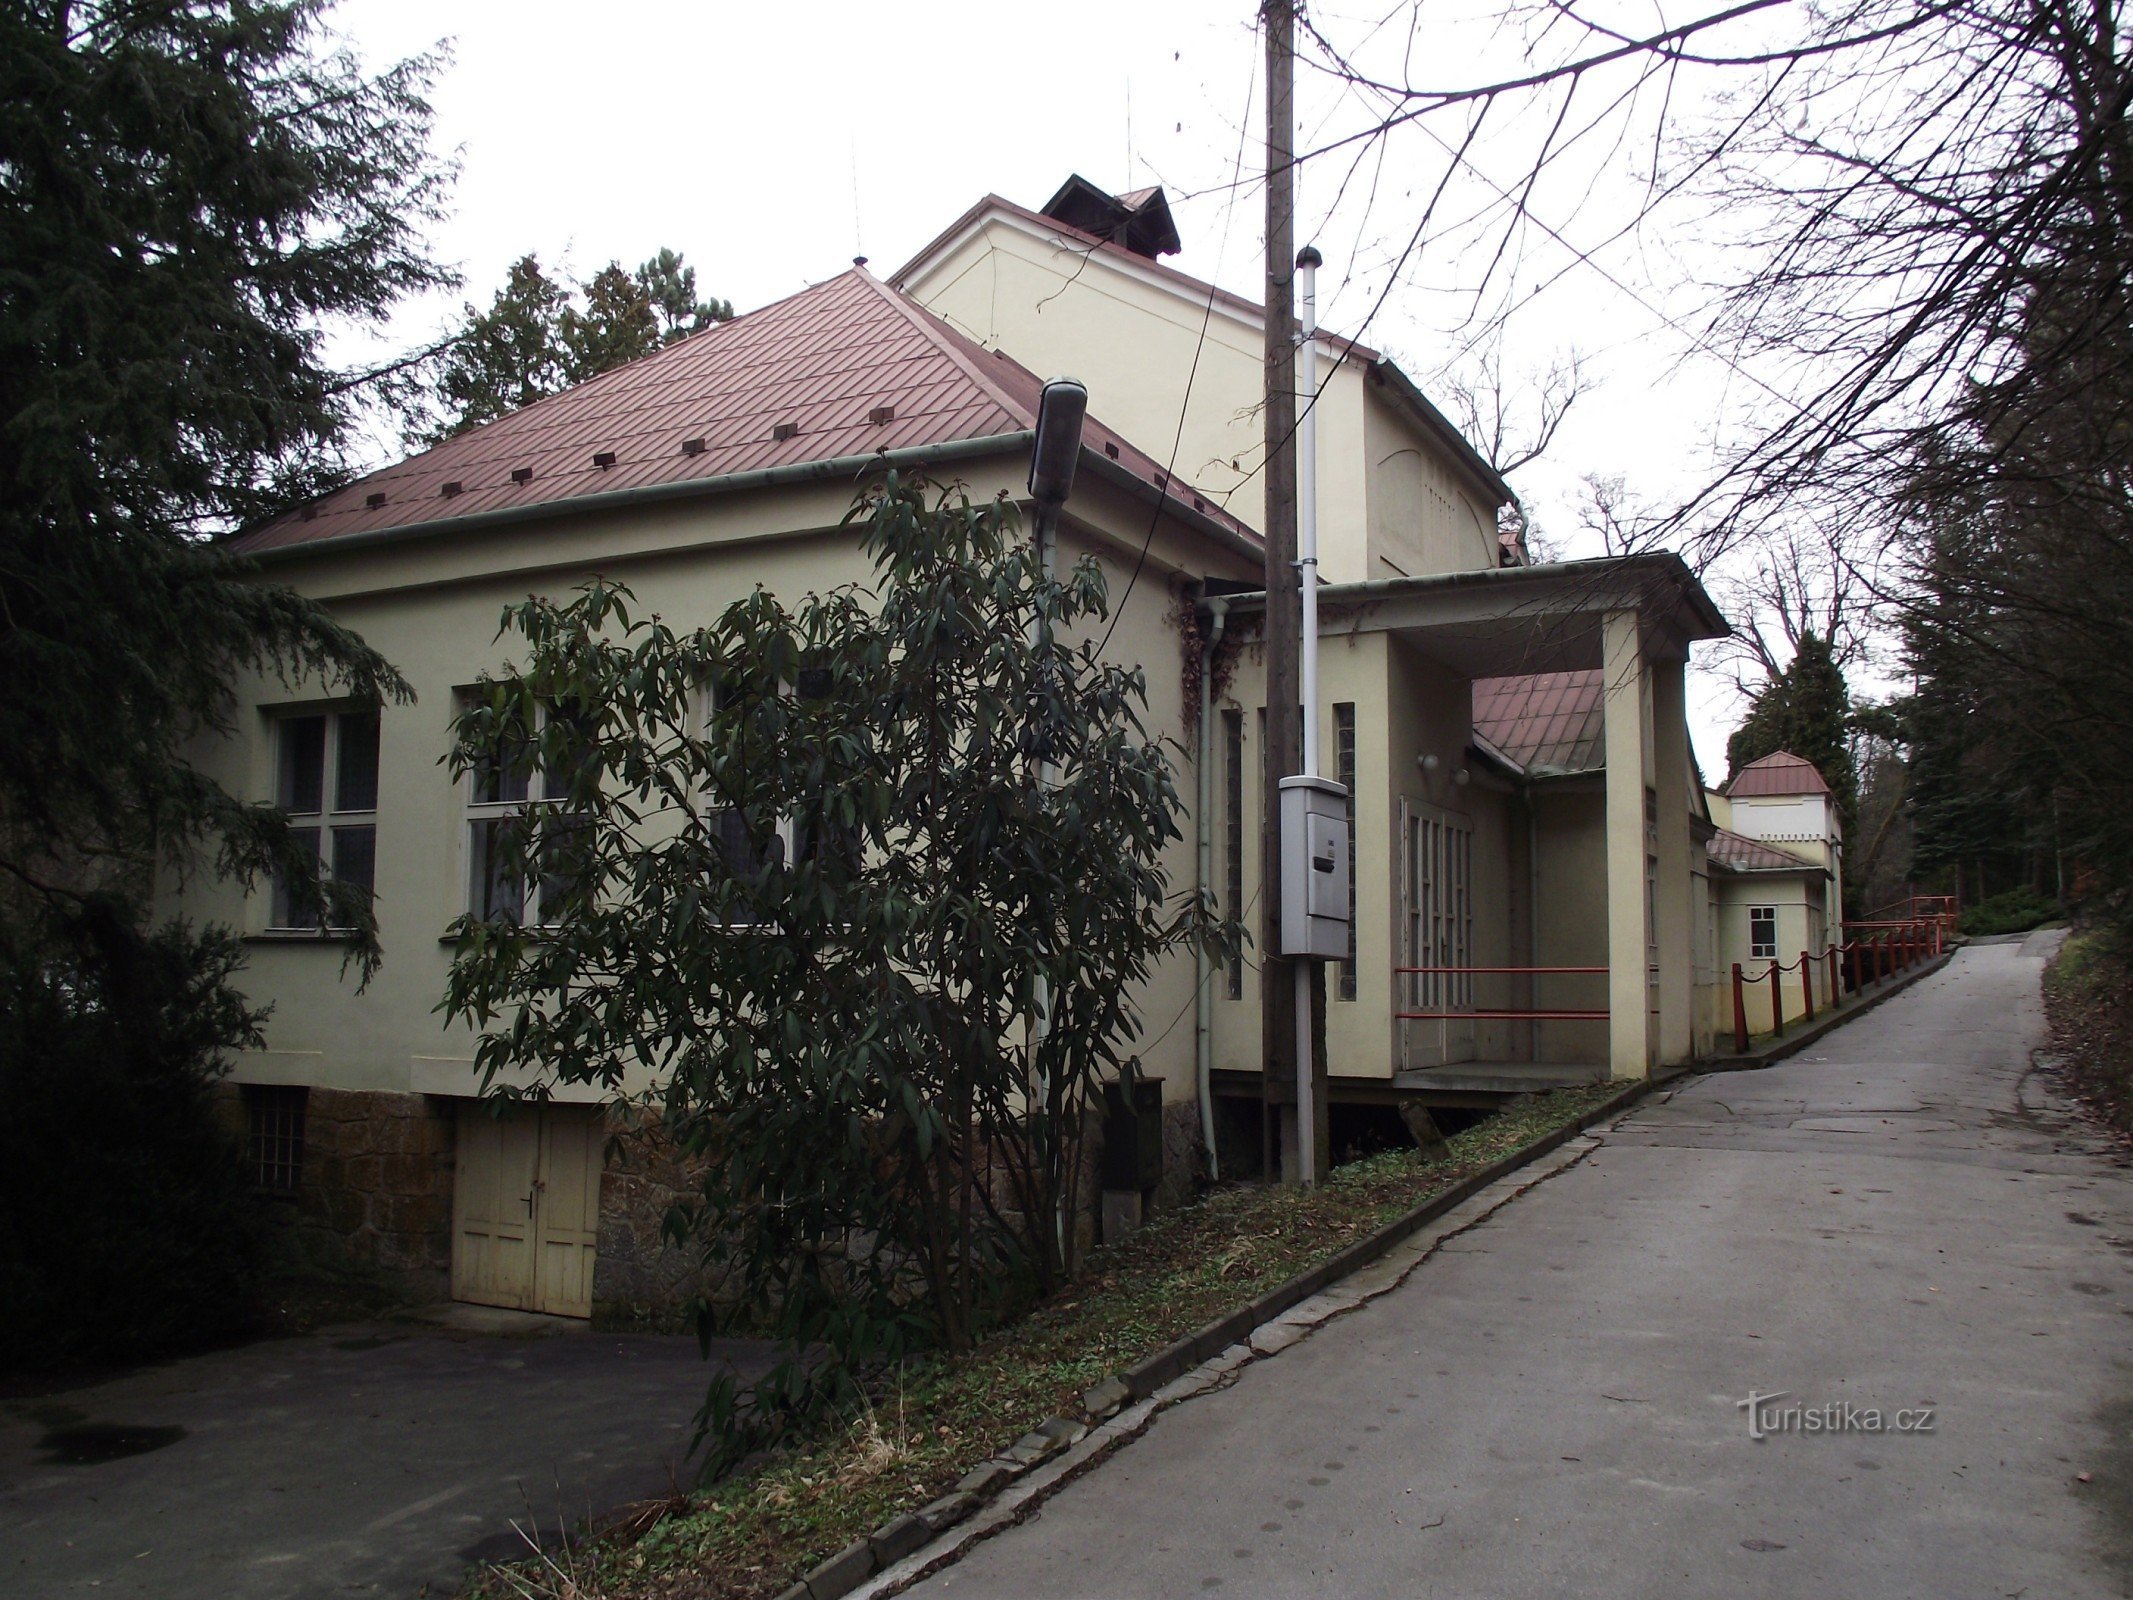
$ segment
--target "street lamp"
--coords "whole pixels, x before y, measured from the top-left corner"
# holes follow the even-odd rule
[[[1044,385],[1039,396],[1028,487],[1037,505],[1039,534],[1049,530],[1070,492],[1080,452],[1089,393],[1083,384],[1071,378],[1054,378]]]

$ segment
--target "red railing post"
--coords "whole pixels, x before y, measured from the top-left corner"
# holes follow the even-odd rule
[[[1773,1033],[1782,1033],[1784,1026],[1782,1009],[1781,968],[1773,956],[1771,964],[1770,976],[1773,1012]]]
[[[1740,962],[1732,965],[1732,994],[1735,1017],[1735,1040],[1737,1053],[1744,1053],[1748,1050],[1749,1033],[1745,1012],[1743,971]]]
[[[1812,992],[1812,961],[1810,953],[1803,950],[1800,963],[1801,967],[1803,990],[1803,1021],[1812,1022],[1814,1015],[1814,1004]]]

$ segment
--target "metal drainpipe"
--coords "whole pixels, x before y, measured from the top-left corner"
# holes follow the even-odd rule
[[[1227,600],[1218,597],[1207,602],[1212,626],[1203,644],[1199,682],[1199,802],[1196,808],[1196,885],[1203,896],[1209,893],[1212,876],[1211,816],[1214,804],[1211,668],[1226,625]],[[1220,1181],[1211,1088],[1211,1000],[1209,990],[1212,977],[1205,946],[1195,943],[1195,1049],[1196,1081],[1204,1144],[1208,1157],[1210,1181]]]

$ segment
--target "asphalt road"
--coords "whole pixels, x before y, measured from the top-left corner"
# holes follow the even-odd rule
[[[2042,1039],[2038,981],[2051,935],[1965,951],[1945,970],[1774,1069],[1696,1079],[1606,1132],[1598,1149],[1447,1244],[1399,1288],[1176,1410],[1040,1509],[911,1592],[928,1600],[1167,1597],[1608,1597],[1803,1596],[2076,1600],[2133,1593],[2133,1172],[2069,1115],[2028,1054]],[[1741,1402],[1753,1391],[1832,1417],[1854,1431],[1751,1433]],[[1891,1432],[1895,1412],[1929,1409],[1931,1431]]]
[[[135,1595],[167,1600],[260,1600],[449,1592],[474,1557],[525,1553],[513,1523],[553,1534],[560,1524],[668,1493],[688,1476],[683,1453],[710,1374],[693,1338],[597,1335],[579,1325],[468,1308],[459,1328],[388,1322],[216,1352],[39,1400],[0,1402],[0,1596]],[[746,1366],[756,1358],[746,1345],[721,1352]]]

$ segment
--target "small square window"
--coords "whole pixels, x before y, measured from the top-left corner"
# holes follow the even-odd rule
[[[1777,912],[1775,907],[1751,907],[1749,911],[1750,959],[1775,959],[1777,954]]]
[[[272,1194],[294,1195],[300,1187],[308,1090],[302,1087],[247,1086],[242,1089],[248,1120],[248,1164],[255,1187]]]

